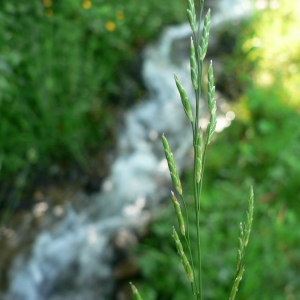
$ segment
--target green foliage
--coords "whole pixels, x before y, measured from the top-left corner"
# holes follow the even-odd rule
[[[181,1],[173,0],[166,3],[156,0],[138,2],[134,0],[127,1],[115,0],[111,1],[97,0],[67,1],[41,0],[27,1],[5,0],[0,3],[0,25],[2,33],[0,37],[0,157],[2,164],[1,181],[9,182],[14,181],[14,186],[18,186],[16,176],[20,171],[25,177],[32,166],[41,170],[52,163],[75,161],[83,166],[88,168],[88,156],[111,143],[116,103],[122,106],[126,102],[135,100],[139,95],[139,88],[132,78],[138,74],[138,70],[128,71],[138,64],[137,53],[146,41],[156,36],[163,24],[181,21],[184,14]]]
[[[299,185],[300,171],[299,80],[295,70],[299,70],[299,60],[295,59],[299,53],[299,35],[295,34],[299,28],[297,14],[298,1],[283,1],[277,9],[270,8],[256,14],[252,20],[243,23],[237,50],[226,60],[227,72],[236,75],[232,86],[239,101],[233,103],[231,108],[237,117],[229,128],[218,134],[207,156],[205,177],[202,195],[202,207],[200,219],[202,252],[203,294],[203,299],[226,299],[233,279],[236,250],[232,245],[236,243],[237,225],[244,218],[245,202],[249,184],[255,186],[256,202],[255,222],[245,260],[246,268],[239,290],[238,299],[252,300],[259,299],[263,300],[298,299],[300,295],[300,283],[298,274],[300,265],[299,244],[300,236],[299,229]],[[151,233],[139,251],[142,274],[150,287],[151,299],[186,299],[189,288],[184,271],[178,268],[176,249],[170,238],[170,231],[176,217],[171,203],[167,203],[164,211],[161,211],[151,225]],[[182,182],[184,191],[191,191],[193,187],[193,171],[188,169]],[[194,212],[189,205],[192,201],[193,194],[185,195],[190,217]],[[196,228],[191,228],[190,232],[191,244],[196,244],[197,237]],[[164,270],[173,275],[165,279]],[[146,290],[143,297],[148,295]]]
[[[218,135],[207,156],[201,219],[202,232],[204,287],[203,295],[205,299],[223,299],[227,297],[234,272],[236,250],[232,245],[236,244],[237,225],[244,216],[246,204],[245,199],[250,183],[254,184],[257,200],[254,226],[248,251],[245,257],[246,270],[239,291],[238,298],[253,300],[285,299],[289,297],[296,300],[300,295],[300,284],[297,274],[300,266],[299,245],[300,234],[298,230],[300,223],[298,216],[299,203],[300,145],[299,113],[282,103],[275,87],[268,90],[251,88],[238,106],[248,110],[248,119],[236,119],[230,127]],[[164,212],[160,214],[151,226],[152,233],[145,243],[149,248],[141,253],[140,260],[143,275],[156,294],[156,299],[183,299],[189,288],[182,270],[178,268],[172,242],[165,244],[170,236],[170,229],[176,217],[172,209],[172,204],[168,203]],[[183,190],[190,191],[192,184],[192,171],[188,171],[183,181]],[[168,284],[162,282],[161,270],[168,270],[172,274],[179,274],[168,279]],[[196,243],[196,231],[191,229],[191,243]],[[187,195],[187,202],[190,202],[193,195]],[[155,263],[158,255],[160,258],[159,263]],[[151,273],[145,270],[152,266]],[[172,288],[177,285],[176,294]],[[144,294],[145,300],[148,294]]]
[[[191,77],[195,95],[196,110],[193,112],[188,95],[176,75],[174,76],[176,85],[181,99],[184,111],[191,124],[193,135],[193,157],[194,163],[188,192],[183,192],[174,157],[167,140],[163,134],[162,139],[163,146],[173,184],[185,209],[183,217],[180,204],[175,194],[171,191],[172,199],[181,235],[179,236],[174,226],[172,236],[175,242],[177,254],[181,261],[184,272],[188,279],[192,292],[190,297],[199,300],[209,298],[211,293],[215,299],[221,295],[216,294],[217,288],[213,288],[210,292],[208,288],[203,288],[204,282],[209,286],[210,282],[206,280],[216,278],[216,274],[211,277],[207,276],[210,270],[218,270],[213,263],[207,264],[205,272],[202,266],[203,261],[210,262],[201,255],[203,249],[211,254],[212,249],[204,244],[209,241],[203,218],[203,197],[202,188],[204,184],[203,177],[208,146],[211,142],[216,129],[217,109],[215,97],[215,88],[212,62],[210,62],[207,74],[207,103],[209,114],[209,122],[204,135],[199,123],[200,98],[202,94],[203,66],[208,44],[211,17],[209,9],[205,16],[202,30],[196,24],[196,15],[194,5],[194,1],[190,0],[188,4],[188,19],[192,30],[190,59]],[[159,261],[159,257],[164,258],[165,253],[169,253],[173,256],[172,251],[168,250],[161,255],[157,250],[152,257],[151,266],[148,265],[147,260],[141,260],[149,276],[147,281],[152,288],[152,296],[157,290],[159,299],[188,299],[186,288],[180,287],[177,276],[173,276],[175,270],[173,266],[164,266],[165,261],[155,265],[155,260]],[[227,281],[227,292],[230,300],[234,300],[245,269],[244,258],[250,235],[253,217],[254,203],[253,187],[251,189],[250,198],[245,222],[241,222],[238,237],[238,250],[235,274],[231,288]],[[167,278],[173,277],[168,284],[164,284],[162,289],[156,290],[157,281],[152,282],[151,278],[162,278],[160,273],[162,266],[167,272]],[[200,1],[199,23],[201,25],[204,1]],[[172,218],[166,218],[166,220],[173,222]],[[157,266],[158,270],[152,267]],[[187,225],[185,231],[185,222]],[[162,240],[165,241],[165,235]]]
[[[264,6],[263,9],[257,10],[251,18],[242,22],[239,26],[239,31],[236,36],[236,26],[233,26],[227,30],[227,35],[224,36],[224,42],[232,41],[233,34],[237,45],[233,52],[223,56],[227,69],[226,75],[219,84],[223,85],[227,85],[227,92],[230,88],[232,92],[247,90],[248,84],[253,84],[257,87],[268,89],[278,85],[282,88],[282,101],[288,105],[299,109],[300,105],[300,91],[299,87],[300,75],[300,63],[298,58],[300,50],[300,41],[298,30],[300,24],[300,20],[298,12],[300,8],[299,0],[283,0],[279,1],[261,1],[260,4]]]

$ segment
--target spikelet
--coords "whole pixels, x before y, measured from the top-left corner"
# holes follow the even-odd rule
[[[252,224],[253,219],[254,203],[254,195],[253,188],[252,185],[250,191],[249,204],[247,212],[247,219],[245,225],[245,246],[247,246],[249,240]]]
[[[249,205],[246,213],[247,215],[246,222],[241,222],[239,227],[238,246],[237,265],[237,269],[238,271],[241,267],[246,248],[248,243],[252,225],[253,215],[254,206],[253,201],[254,203],[254,197],[253,188],[252,186],[250,190]]]
[[[238,290],[239,284],[242,279],[243,274],[245,270],[245,269],[244,265],[238,272],[234,281],[233,288],[232,286],[231,292],[229,298],[229,300],[234,300],[237,292]]]
[[[210,119],[208,128],[207,143],[208,144],[209,144],[215,131],[216,125],[216,117],[217,119],[216,110],[215,91],[214,80],[212,63],[211,61],[210,64],[208,71],[208,104],[210,115]]]
[[[244,229],[242,221],[239,225],[239,229],[238,244],[237,264],[237,272],[240,269],[242,262],[245,250],[244,237]]]
[[[174,207],[178,221],[180,230],[181,230],[182,235],[185,235],[185,225],[181,209],[180,205],[176,197],[173,192],[174,191],[171,191],[172,199]]]
[[[130,282],[131,287],[133,295],[133,299],[136,300],[143,300],[136,287]]]
[[[196,62],[196,58],[195,51],[194,43],[192,37],[191,38],[191,43],[190,56],[190,60],[191,76],[193,87],[196,91],[198,88],[198,70]]]
[[[189,262],[183,250],[183,248],[181,242],[177,233],[174,227],[173,228],[173,237],[175,241],[176,246],[178,253],[181,258],[182,263],[188,278],[192,283],[194,280],[193,272]]]
[[[193,123],[193,118],[191,106],[186,92],[180,82],[177,76],[175,74],[174,76],[177,88],[180,94],[181,99],[184,109],[185,112],[191,123]]]
[[[162,139],[163,146],[164,148],[165,156],[167,160],[168,165],[172,181],[177,191],[181,196],[182,194],[182,188],[181,183],[178,172],[176,166],[174,158],[167,140],[163,134]]]
[[[173,226],[173,235],[172,235],[175,241],[176,247],[177,250],[179,255],[181,256],[184,251],[183,252],[183,247],[181,243],[180,239],[177,233],[175,228]]]
[[[214,101],[215,103],[215,94],[214,77],[213,72],[212,61],[211,61],[209,66],[208,73],[208,103],[211,114],[213,110],[213,108],[215,108]]]
[[[200,44],[198,49],[199,59],[203,61],[206,55],[207,49],[208,48],[209,34],[211,21],[210,10],[208,10],[204,20],[204,25],[202,33],[201,44]]]
[[[182,259],[182,263],[185,270],[188,278],[190,281],[191,282],[195,281],[194,280],[193,272],[189,262],[185,254],[183,253],[181,257]]]
[[[203,136],[202,138],[202,133],[201,128],[198,133],[196,145],[196,154],[195,152],[196,158],[196,177],[197,183],[199,183],[201,179],[202,173],[201,175],[202,169],[202,142]]]
[[[253,187],[251,187],[250,191],[249,204],[247,212],[247,217],[246,222],[241,222],[239,225],[238,247],[237,260],[237,271],[235,279],[233,283],[233,284],[230,295],[229,300],[234,300],[238,287],[243,275],[245,268],[243,261],[246,249],[248,243],[251,230],[253,216],[254,204],[254,198]]]
[[[188,0],[188,10],[187,8],[188,17],[190,25],[191,28],[195,35],[196,31],[196,25],[197,25],[195,9],[194,2],[193,0]]]

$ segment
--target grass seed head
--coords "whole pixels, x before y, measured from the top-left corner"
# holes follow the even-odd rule
[[[196,148],[196,154],[195,152],[196,158],[196,177],[197,183],[199,183],[201,179],[202,167],[202,146],[203,138],[201,128],[200,128],[199,132],[198,132]]]
[[[176,247],[179,255],[182,256],[183,252],[184,253],[182,244],[178,235],[175,228],[173,226],[173,237],[175,241]]]
[[[196,91],[198,88],[198,69],[196,61],[195,49],[194,44],[192,37],[191,38],[191,43],[190,56],[190,60],[191,76],[193,87]]]
[[[208,46],[209,36],[210,27],[211,21],[210,10],[208,10],[204,20],[204,25],[202,33],[201,43],[199,46],[199,58],[203,61],[206,55]]]
[[[182,259],[182,263],[185,270],[188,278],[190,282],[193,282],[194,280],[193,271],[187,258],[185,254],[183,252]]]
[[[182,235],[185,235],[185,225],[184,220],[181,209],[180,205],[174,193],[171,190],[172,199],[174,207],[178,221],[179,227],[181,231]]]
[[[180,94],[181,99],[184,109],[185,112],[191,123],[193,123],[193,118],[191,106],[186,92],[179,80],[177,76],[175,74],[174,76],[177,88]]]
[[[167,140],[163,134],[162,137],[162,141],[164,149],[165,155],[168,165],[172,181],[176,189],[181,196],[182,194],[182,187],[181,183],[177,169],[173,155],[171,151],[171,149]]]
[[[193,32],[196,33],[197,22],[196,17],[194,2],[193,0],[188,0],[188,7],[187,11],[188,15],[188,19],[190,24],[190,26]]]
[[[130,282],[131,287],[133,295],[133,300],[143,300],[140,294],[139,293],[137,288]]]

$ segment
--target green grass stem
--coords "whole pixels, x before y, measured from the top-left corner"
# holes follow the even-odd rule
[[[190,61],[191,80],[195,93],[195,98],[196,108],[194,114],[187,94],[178,77],[174,75],[175,82],[180,96],[184,111],[191,124],[193,135],[193,147],[194,151],[193,172],[193,190],[195,214],[195,223],[190,222],[182,188],[174,157],[166,137],[162,135],[162,142],[172,181],[177,192],[179,194],[184,207],[184,216],[182,213],[179,202],[174,192],[171,192],[172,199],[179,228],[185,244],[183,245],[175,227],[173,227],[173,238],[186,275],[191,284],[192,295],[195,300],[203,300],[202,273],[201,238],[201,228],[200,224],[201,208],[201,199],[204,176],[205,163],[208,147],[212,140],[216,128],[217,116],[217,109],[215,97],[215,90],[213,66],[211,61],[209,65],[207,77],[208,82],[207,87],[207,103],[209,114],[209,122],[205,134],[199,125],[200,117],[200,103],[202,91],[203,71],[204,60],[207,52],[211,19],[210,9],[206,14],[202,25],[202,16],[204,5],[204,0],[199,0],[200,10],[197,27],[197,20],[195,10],[195,4],[193,0],[188,0],[188,18],[193,34],[191,38]],[[238,240],[237,268],[232,288],[230,293],[229,300],[234,300],[245,269],[243,261],[246,247],[248,243],[253,217],[253,189],[251,188],[250,196],[247,214],[246,222],[240,224],[240,230]],[[196,225],[196,247],[191,245],[190,234],[190,228]]]

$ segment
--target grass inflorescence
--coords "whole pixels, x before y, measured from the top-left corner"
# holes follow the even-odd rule
[[[193,197],[195,218],[189,218],[187,207],[179,174],[176,165],[175,159],[166,137],[162,135],[162,142],[172,181],[174,185],[178,198],[173,190],[171,196],[178,222],[179,232],[174,226],[172,235],[175,242],[176,248],[184,270],[191,286],[192,298],[196,300],[203,300],[202,276],[201,233],[200,219],[201,209],[201,198],[207,149],[213,138],[215,132],[217,120],[217,108],[215,96],[215,90],[213,66],[212,62],[209,63],[207,75],[207,105],[209,113],[209,122],[206,128],[200,128],[200,101],[202,94],[204,62],[208,48],[211,19],[211,14],[209,9],[203,19],[204,0],[199,0],[200,10],[198,18],[195,9],[195,4],[193,0],[189,0],[187,12],[190,25],[192,31],[190,57],[191,80],[195,94],[195,111],[193,111],[191,103],[186,91],[178,77],[174,75],[175,82],[181,99],[184,111],[191,124],[191,128],[193,133],[193,148],[194,152],[193,173]],[[231,289],[229,292],[229,300],[234,300],[245,269],[244,261],[244,257],[251,230],[253,215],[253,203],[254,199],[253,188],[251,189],[246,221],[240,224],[238,240],[238,248],[236,272]],[[196,228],[196,245],[192,245],[190,238],[190,227]],[[141,298],[135,286],[133,292],[136,300]],[[182,203],[184,210],[180,209]],[[189,219],[194,220],[190,223]]]

